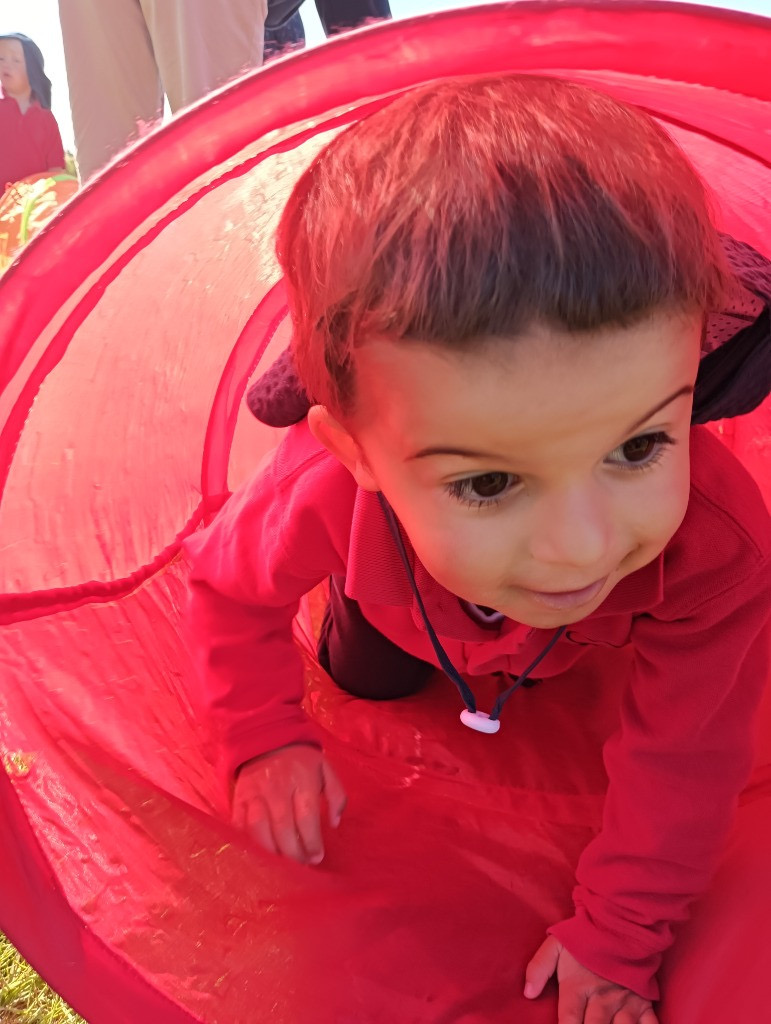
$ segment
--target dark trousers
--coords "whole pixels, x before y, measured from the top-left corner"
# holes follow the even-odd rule
[[[272,59],[282,55],[286,55],[291,50],[303,48],[305,44],[305,36],[303,23],[300,15],[297,11],[289,20],[274,28],[265,27],[263,57],[264,63],[268,63]]]
[[[332,35],[361,26],[370,19],[387,19],[391,17],[389,0],[315,0],[319,16],[326,35]]]
[[[325,34],[329,36],[359,27],[372,19],[383,20],[391,17],[389,0],[315,0],[316,6]],[[266,42],[272,45],[278,42],[290,43],[295,46],[304,44],[305,38],[299,11],[301,4],[298,0],[269,0],[268,15],[266,22]]]
[[[332,577],[330,581],[330,598],[322,624],[318,647],[318,661],[338,686],[355,696],[376,700],[400,698],[417,692],[436,670],[434,666],[405,652],[376,630],[363,616],[357,602],[345,596],[343,577]]]

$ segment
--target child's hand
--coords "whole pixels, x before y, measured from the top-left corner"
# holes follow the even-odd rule
[[[556,972],[559,984],[558,1024],[644,1024],[658,1024],[651,1002],[623,987],[613,983],[585,968],[553,937],[548,937],[528,964],[526,974],[525,997],[534,998],[540,994],[549,978]]]
[[[233,823],[250,833],[266,851],[286,856],[302,863],[319,864],[323,858],[324,852],[321,830],[321,794],[325,795],[331,826],[338,827],[346,802],[346,796],[341,783],[319,749],[309,745],[295,744],[278,749],[246,763],[240,768],[235,785],[233,812]]]

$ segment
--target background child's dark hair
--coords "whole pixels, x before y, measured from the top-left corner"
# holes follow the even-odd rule
[[[537,320],[570,332],[592,331],[607,325],[629,325],[661,306],[706,311],[719,307],[728,274],[704,186],[678,146],[651,117],[604,94],[566,81],[534,75],[449,81],[419,88],[340,134],[315,159],[294,188],[280,223],[277,248],[288,286],[294,330],[293,354],[308,394],[343,415],[354,409],[353,349],[369,336],[417,339],[461,349],[483,336],[514,337]]]

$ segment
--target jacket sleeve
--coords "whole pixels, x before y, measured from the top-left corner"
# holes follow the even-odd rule
[[[330,455],[307,461],[292,475],[281,478],[274,462],[231,497],[210,527],[188,540],[185,547],[191,563],[188,635],[196,667],[197,705],[205,718],[222,773],[230,780],[239,766],[251,758],[290,743],[319,743],[318,733],[301,708],[304,674],[301,656],[293,640],[293,623],[301,597],[332,573],[345,573],[351,514],[355,493],[354,479]]]
[[[687,916],[689,904],[708,887],[731,827],[739,793],[747,782],[752,766],[755,717],[765,683],[769,680],[769,566],[755,563],[755,570],[724,592],[714,595],[677,621],[664,621],[642,615],[634,625],[635,664],[622,704],[620,730],[606,743],[605,758],[609,781],[602,830],[586,849],[579,862],[574,893],[575,916],[549,930],[587,968],[652,1000],[659,996],[655,977],[664,952],[673,940],[673,927]]]

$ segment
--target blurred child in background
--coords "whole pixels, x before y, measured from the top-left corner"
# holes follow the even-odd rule
[[[0,36],[0,191],[8,184],[36,174],[55,173],[64,169],[65,159],[62,141],[57,123],[51,111],[51,83],[44,72],[44,60],[41,51],[33,41],[21,33]]]

